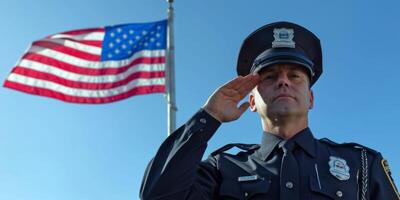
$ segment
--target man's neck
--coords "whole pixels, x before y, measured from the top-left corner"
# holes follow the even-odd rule
[[[290,139],[302,130],[308,127],[308,119],[307,117],[303,117],[301,118],[300,118],[288,120],[277,119],[273,120],[270,119],[262,120],[263,128],[264,131],[270,133],[274,134],[286,140]]]

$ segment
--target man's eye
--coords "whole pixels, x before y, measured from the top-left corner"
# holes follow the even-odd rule
[[[292,74],[291,76],[290,74],[290,77],[295,78],[300,78],[300,75],[296,74]]]
[[[271,79],[274,79],[275,76],[273,75],[267,75],[263,78],[269,80]]]

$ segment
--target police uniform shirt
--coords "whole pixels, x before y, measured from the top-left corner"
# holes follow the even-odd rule
[[[235,144],[229,144],[212,153],[206,160],[201,161],[208,142],[221,124],[204,110],[200,110],[185,124],[178,129],[163,142],[156,155],[150,162],[145,172],[140,193],[141,199],[157,199],[174,200],[189,199],[193,200],[202,199],[206,200],[217,199],[251,199],[274,200],[325,200],[332,199],[355,200],[364,198],[372,200],[399,200],[398,195],[386,163],[380,153],[355,143],[337,144],[326,139],[316,140],[308,127],[287,141],[282,141],[278,136],[264,132],[261,145]],[[225,152],[232,147],[237,147],[244,150],[234,155]],[[284,153],[284,147],[291,143],[292,148]],[[286,164],[291,160],[291,165]]]

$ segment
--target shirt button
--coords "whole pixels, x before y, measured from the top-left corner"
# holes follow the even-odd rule
[[[293,188],[293,183],[289,181],[290,182],[286,182],[286,186],[285,184],[286,188],[291,189]]]
[[[336,192],[337,197],[342,197],[343,195],[342,190],[341,192],[340,190]]]
[[[207,122],[205,118],[201,118],[200,121],[201,123],[206,124],[206,122]]]

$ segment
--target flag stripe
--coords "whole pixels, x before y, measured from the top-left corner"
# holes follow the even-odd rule
[[[37,45],[38,42],[49,42],[58,44],[63,45],[67,47],[73,48],[84,52],[96,55],[101,55],[101,46],[99,47],[96,45],[87,44],[83,43],[85,41],[78,41],[62,39],[44,39],[36,42],[33,42],[33,45]]]
[[[95,40],[99,41],[103,40],[105,34],[104,31],[102,32],[92,32],[80,34],[73,35],[71,34],[57,34],[49,37],[52,38],[61,38],[66,39],[81,40]]]
[[[115,82],[120,81],[125,79],[132,74],[142,71],[144,72],[157,71],[165,71],[165,64],[151,64],[153,65],[145,64],[138,64],[134,67],[129,68],[125,72],[117,74],[105,75],[86,75],[70,72],[54,67],[50,65],[45,65],[40,63],[34,62],[27,60],[22,60],[19,64],[15,69],[21,68],[35,70],[35,71],[48,73],[68,80],[75,81],[93,83],[102,83]]]
[[[53,59],[73,65],[80,67],[91,68],[95,69],[104,68],[118,68],[122,66],[126,66],[130,64],[133,60],[139,57],[165,57],[165,50],[144,50],[139,52],[135,54],[131,57],[127,59],[121,60],[115,60],[105,61],[101,62],[89,61],[72,56],[62,53],[53,50],[35,46],[32,46],[28,51],[28,52],[53,58]]]
[[[109,89],[98,90],[78,89],[69,87],[56,83],[50,81],[42,80],[21,75],[12,73],[9,77],[8,81],[27,85],[29,86],[47,89],[62,93],[68,95],[72,95],[82,97],[89,97],[100,98],[112,96],[128,91],[136,87],[144,86],[157,85],[165,85],[165,78],[155,78],[145,79],[141,78],[135,79],[127,84],[126,85]]]
[[[44,41],[38,41],[33,43],[33,48],[38,47],[42,48],[49,49],[62,53],[72,56],[90,61],[99,61],[101,57],[100,55],[96,55],[79,50],[75,48],[68,47],[60,44]]]
[[[42,88],[34,87],[10,81],[6,81],[4,85],[6,87],[22,91],[27,93],[34,94],[42,96],[45,96],[58,99],[63,101],[77,103],[96,104],[109,103],[121,100],[132,96],[139,95],[154,93],[165,93],[165,85],[160,85],[142,86],[133,88],[129,91],[112,96],[105,97],[101,98],[95,97],[82,97],[71,95],[67,95],[63,93],[52,90]]]
[[[74,35],[78,35],[90,33],[95,32],[104,32],[105,30],[105,29],[101,27],[100,28],[96,28],[80,29],[78,30],[66,31],[59,34]]]
[[[102,46],[103,41],[102,43],[102,41],[92,40],[81,40],[65,39],[59,39],[62,40],[66,40],[75,42],[88,45],[95,47],[99,47],[100,49]],[[54,40],[56,39],[51,39]]]
[[[98,82],[100,83],[92,82],[87,82],[73,81],[48,73],[20,67],[18,67],[13,70],[13,73],[37,79],[49,81],[54,82],[67,87],[80,89],[97,90],[112,89],[120,86],[125,85],[134,80],[140,78],[161,78],[165,77],[165,71],[138,71],[129,75],[129,76],[124,79],[119,81],[105,82]]]
[[[105,68],[107,67],[96,69],[83,67],[72,65],[68,63],[61,62],[52,58],[36,54],[27,53],[23,58],[16,66],[21,66],[28,67],[32,65],[36,65],[37,66],[43,68],[48,66],[75,73],[85,75],[109,75],[123,73],[136,65],[141,64],[161,64],[165,63],[165,57],[139,57],[134,60],[126,66],[122,66],[118,68]],[[23,62],[32,62],[32,64],[20,64]],[[43,65],[39,66],[38,65]]]

